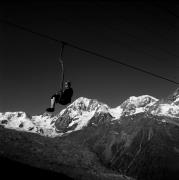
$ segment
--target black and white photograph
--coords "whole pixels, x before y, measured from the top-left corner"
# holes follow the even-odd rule
[[[179,2],[165,1],[119,0],[73,1],[61,0],[57,1],[5,1],[0,3],[0,142],[0,173],[3,179],[43,179],[96,180],[179,180],[179,174]]]

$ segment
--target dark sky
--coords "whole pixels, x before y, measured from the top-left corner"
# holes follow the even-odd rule
[[[179,61],[178,63],[179,53],[178,49],[179,45],[179,8],[178,4],[165,3],[161,1],[145,3],[141,1],[121,1],[117,3],[110,1],[97,2],[81,1],[61,1],[58,3],[7,3],[0,6],[0,17],[12,22],[53,37],[62,40],[72,43],[78,46],[135,66],[139,67],[173,80],[179,82]],[[14,27],[0,23],[0,43],[2,51],[1,55],[0,101],[0,112],[9,111],[25,111],[31,114],[39,114],[43,113],[50,103],[50,96],[57,91],[60,84],[60,75],[61,71],[58,61],[60,50],[60,44],[24,31]],[[162,98],[173,92],[178,86],[161,79],[156,78],[146,74],[86,53],[70,47],[66,46],[64,52],[65,79],[72,81],[72,85],[74,89],[74,95],[73,100],[81,96],[98,100],[108,104],[109,106],[114,107],[119,105],[130,96],[137,96],[147,94],[158,98]],[[57,106],[57,111],[63,107]]]

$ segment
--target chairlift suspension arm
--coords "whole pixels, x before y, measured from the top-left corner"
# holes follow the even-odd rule
[[[61,80],[61,85],[60,90],[63,91],[64,79],[64,70],[63,57],[63,52],[65,43],[63,41],[62,43],[60,55],[59,62],[60,62],[62,71],[60,72],[62,73],[61,76],[62,77]]]

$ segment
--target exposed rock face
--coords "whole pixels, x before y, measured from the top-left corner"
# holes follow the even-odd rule
[[[109,117],[109,107],[105,104],[101,103],[96,100],[93,100],[80,97],[82,98],[79,98],[66,108],[58,119],[56,120],[55,125],[55,126],[59,133],[60,132],[64,132],[62,133],[69,131],[69,132],[79,130],[88,125],[96,121],[101,121],[98,119],[101,119],[101,116],[105,116],[108,114]]]
[[[167,117],[148,117],[143,114],[144,115],[140,114],[129,117],[123,117],[120,122],[121,123],[115,122],[110,126],[103,125],[99,127],[95,135],[91,136],[88,141],[89,145],[98,155],[103,163],[110,168],[122,173],[140,180],[145,179],[145,180],[154,179],[171,179],[172,176],[175,180],[179,177],[178,173],[179,167],[179,126],[173,122],[174,120]],[[175,121],[179,121],[176,118]]]
[[[123,109],[123,114],[126,115],[130,115],[138,113],[147,111],[149,107],[150,107],[158,101],[159,100],[151,96],[145,95],[142,96],[137,97],[133,96],[132,96],[127,100],[125,102],[121,104],[121,108]]]
[[[174,92],[173,94],[169,95],[167,99],[166,99],[169,104],[172,104],[179,105],[179,88],[177,88]]]

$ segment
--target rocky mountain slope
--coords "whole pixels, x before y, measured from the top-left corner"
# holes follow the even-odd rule
[[[12,129],[17,131],[13,136],[18,133],[18,137],[24,136],[24,133],[31,134],[31,141],[35,143],[31,147],[36,147],[35,138],[40,139],[40,144],[44,144],[43,141],[54,144],[50,147],[57,147],[60,152],[65,152],[59,154],[54,150],[46,150],[48,146],[42,146],[41,151],[51,152],[45,154],[46,159],[50,159],[51,155],[59,158],[56,160],[52,158],[48,161],[57,162],[65,166],[72,165],[73,168],[81,169],[86,168],[91,173],[91,169],[98,174],[98,178],[106,173],[105,178],[111,174],[110,178],[132,178],[140,180],[179,179],[178,170],[179,172],[179,90],[177,89],[172,95],[162,100],[160,100],[148,95],[139,96],[139,97],[132,96],[115,108],[111,108],[107,105],[96,100],[80,97],[59,113],[55,115],[45,113],[38,116],[30,116],[23,112],[8,112],[0,114],[0,122],[2,134],[9,133]],[[7,134],[1,141],[0,145],[5,147],[1,154],[7,154],[8,150],[6,143],[2,144],[6,140]],[[21,153],[16,154],[17,150],[13,153],[23,161],[24,157]],[[10,152],[7,156],[14,156]],[[33,154],[33,151],[28,152],[28,154]],[[22,141],[18,139],[17,144]],[[8,148],[14,145],[11,143]],[[22,151],[27,151],[26,148]],[[34,162],[29,163],[34,164]],[[80,165],[78,166],[79,161]]]

